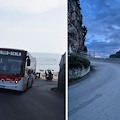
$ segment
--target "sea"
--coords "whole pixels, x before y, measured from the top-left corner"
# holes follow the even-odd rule
[[[62,55],[63,54],[57,53],[33,53],[32,51],[31,55],[35,58],[36,58],[36,72],[45,72],[45,70],[50,69],[54,70],[54,72],[59,72],[59,66]]]

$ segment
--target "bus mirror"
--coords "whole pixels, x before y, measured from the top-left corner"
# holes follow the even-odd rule
[[[30,59],[27,59],[27,66],[30,66]]]

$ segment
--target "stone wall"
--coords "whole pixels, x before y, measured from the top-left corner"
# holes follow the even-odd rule
[[[85,76],[87,74],[90,72],[90,65],[88,68],[84,68],[80,69],[81,68],[75,69],[73,69],[69,70],[69,80],[72,79],[73,79]]]
[[[59,69],[58,82],[58,88],[59,92],[64,93],[65,93],[65,83],[66,79],[65,81],[66,73],[65,75],[66,71],[66,68],[65,70],[66,66],[66,54],[64,54],[64,56],[63,54],[59,65],[60,71]]]
[[[75,53],[80,53],[82,51],[87,52],[87,49],[85,45],[84,46],[85,41],[85,37],[87,33],[87,29],[86,27],[81,24],[83,24],[82,19],[83,17],[81,13],[80,3],[79,0],[68,0],[68,52],[70,53],[77,54]]]

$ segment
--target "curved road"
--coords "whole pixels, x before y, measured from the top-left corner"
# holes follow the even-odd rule
[[[88,75],[84,77],[82,81],[70,86],[69,88],[68,101],[69,105],[68,103],[69,109],[68,107],[69,114],[68,112],[69,118],[69,120],[120,120],[120,64],[110,63],[102,62],[98,62],[92,61],[92,65],[94,69]]]
[[[51,88],[57,87],[58,82],[56,81],[49,81],[37,79],[34,83],[32,88],[31,88],[24,92],[19,92],[10,90],[0,89],[0,120],[64,120],[64,97],[58,94],[51,91]]]

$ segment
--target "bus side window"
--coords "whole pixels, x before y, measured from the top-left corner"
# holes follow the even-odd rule
[[[27,66],[30,66],[30,62],[31,62],[29,58],[27,60]]]

